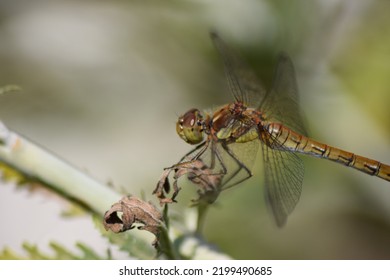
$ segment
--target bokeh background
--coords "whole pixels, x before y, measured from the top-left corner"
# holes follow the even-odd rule
[[[175,122],[178,115],[193,106],[204,110],[230,101],[221,62],[207,35],[211,29],[217,30],[225,40],[242,54],[258,73],[266,86],[270,84],[277,54],[281,50],[289,53],[295,64],[302,105],[311,136],[315,139],[390,164],[390,2],[385,0],[347,1],[328,0],[306,1],[215,0],[127,1],[1,0],[0,5],[0,85],[17,84],[23,88],[23,92],[0,96],[0,119],[9,127],[55,153],[103,182],[111,182],[129,193],[138,194],[143,190],[148,199],[163,168],[174,163],[191,148],[175,134]],[[255,176],[240,186],[223,193],[207,217],[204,238],[235,259],[390,259],[390,184],[328,161],[304,157],[306,168],[301,200],[283,229],[276,228],[265,206],[263,194],[261,155],[254,168]],[[21,242],[27,241],[44,249],[52,239],[72,248],[76,241],[82,241],[103,253],[109,245],[94,228],[89,218],[65,219],[60,217],[61,203],[46,196],[31,194],[10,184],[1,184],[0,189],[0,248],[8,247],[21,252]],[[173,209],[179,210],[188,206],[190,200],[185,195]]]

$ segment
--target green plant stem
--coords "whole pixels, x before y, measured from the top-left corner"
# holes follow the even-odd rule
[[[51,188],[55,191],[67,197],[78,201],[89,210],[101,215],[114,203],[121,198],[120,194],[93,179],[68,163],[16,133],[8,129],[4,124],[0,122],[0,161],[12,168],[20,172],[29,178],[35,179]]]
[[[196,233],[201,234],[202,232],[203,227],[205,219],[206,214],[208,209],[209,209],[210,204],[204,202],[200,202],[198,206],[197,205],[198,211],[197,222]]]

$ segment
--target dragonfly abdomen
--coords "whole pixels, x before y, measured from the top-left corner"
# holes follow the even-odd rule
[[[375,160],[368,158],[337,148],[318,142],[296,132],[278,123],[271,123],[265,127],[269,134],[273,140],[268,139],[264,142],[272,148],[286,149],[290,151],[327,159],[353,168],[370,175],[379,177],[390,182],[390,166]],[[262,137],[264,141],[264,136],[262,136]]]
[[[310,146],[312,150],[311,154],[316,153],[314,154],[323,158],[328,159],[353,168],[360,171],[370,175],[379,177],[385,180],[390,181],[390,166],[382,163],[378,161],[368,158],[330,146],[308,139],[308,146]]]

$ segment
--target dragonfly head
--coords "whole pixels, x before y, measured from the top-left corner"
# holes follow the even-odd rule
[[[203,117],[198,109],[191,109],[184,114],[185,115],[180,116],[176,124],[176,130],[179,136],[185,141],[190,144],[197,144],[203,141],[204,137],[204,121]]]

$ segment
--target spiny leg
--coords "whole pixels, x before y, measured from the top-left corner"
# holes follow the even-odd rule
[[[164,168],[163,174],[158,182],[156,187],[153,192],[153,194],[156,194],[160,201],[160,204],[175,202],[174,198],[176,197],[180,189],[177,185],[177,178],[173,178],[175,179],[173,186],[174,191],[171,198],[166,198],[164,194],[169,192],[170,186],[168,179],[170,173],[175,170],[179,170],[182,168],[187,168],[184,166],[194,162],[206,151],[210,141],[205,141],[197,146],[189,152],[182,157],[179,162],[175,164],[170,167]],[[189,160],[185,161],[185,159],[196,152],[195,156],[194,156]]]
[[[234,172],[230,174],[228,178],[223,184],[224,188],[222,189],[228,189],[248,179],[253,176],[252,172],[249,169],[244,163],[237,158],[237,157],[225,142],[222,142],[222,146],[223,148],[227,153],[236,163],[238,167]],[[243,169],[247,172],[247,176],[232,184],[227,186],[224,185],[227,185],[239,172]],[[224,167],[226,171],[226,168],[222,162],[221,160],[221,163]]]
[[[201,156],[202,156],[207,149],[210,141],[208,140],[206,140],[187,153],[180,159],[178,163],[175,164],[170,167],[164,168],[165,169],[173,169],[180,168],[180,165],[195,161]],[[188,160],[185,161],[185,159],[189,157],[189,155],[190,155],[196,152],[198,150],[199,150],[195,155]]]

